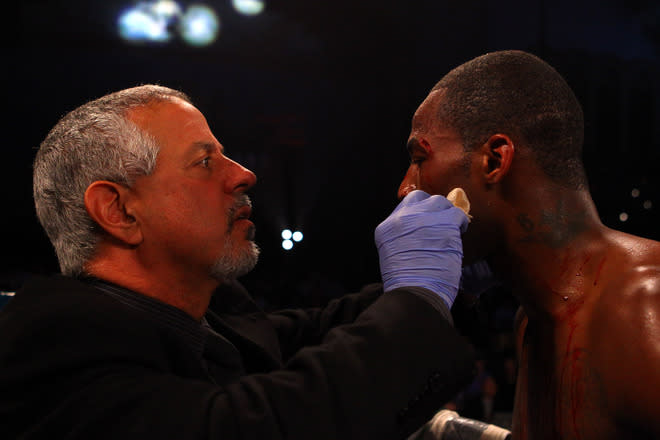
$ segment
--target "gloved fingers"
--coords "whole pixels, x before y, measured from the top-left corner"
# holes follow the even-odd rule
[[[461,209],[456,207],[452,203],[452,206],[446,214],[451,219],[451,223],[458,225],[459,229],[460,229],[461,233],[466,233],[470,220],[467,214]]]
[[[454,206],[445,196],[433,195],[418,190],[410,193],[402,200],[396,208],[375,230],[375,240],[378,251],[382,278],[386,292],[394,286],[417,286],[426,288],[442,297],[450,308],[456,295],[461,277],[462,243],[459,231],[465,231],[469,220],[463,210]]]
[[[405,246],[402,246],[397,238],[380,240],[377,244],[378,251],[389,256],[393,256],[401,254],[408,254],[415,255],[415,258],[419,258],[418,252],[429,252],[432,256],[436,253],[449,253],[456,250],[462,258],[462,242],[460,237],[455,232],[451,235],[442,235],[438,234],[434,237],[430,237],[433,231],[429,231],[426,238],[423,237],[406,240]]]
[[[374,237],[377,244],[397,239],[402,236],[414,233],[424,234],[420,238],[428,237],[429,238],[438,237],[439,234],[446,235],[448,230],[459,229],[462,234],[466,231],[469,223],[469,217],[460,209],[444,199],[449,204],[447,208],[437,212],[425,213],[421,213],[416,209],[412,212],[407,212],[403,211],[397,215],[392,214],[377,226],[374,233]],[[440,198],[436,199],[435,205],[445,205],[441,195]]]
[[[414,205],[430,196],[429,194],[421,190],[414,190],[407,194],[398,204],[389,216],[391,217],[408,207]]]
[[[393,211],[392,216],[400,211],[412,211],[413,214],[424,212],[431,212],[444,210],[454,205],[443,196],[439,195],[431,195],[421,190],[416,190],[407,194],[401,201]]]
[[[456,224],[463,234],[466,230],[469,222],[469,218],[465,212],[456,206],[445,197],[441,195],[429,195],[420,190],[416,190],[408,194],[397,208],[400,212],[399,215],[406,216],[420,216],[426,213],[432,214],[436,213],[440,216],[432,216],[423,217],[427,222],[426,224],[431,225],[435,223],[444,224]],[[408,199],[413,193],[422,193],[416,194],[412,198]],[[447,220],[439,223],[440,218]]]
[[[447,198],[441,195],[432,195],[420,201],[416,204],[419,208],[429,212],[436,212],[443,211],[447,209],[455,207]]]
[[[414,190],[409,193],[402,199],[397,208],[400,206],[407,206],[415,204],[432,196],[424,191],[420,190]]]
[[[446,197],[439,195],[431,195],[421,190],[415,190],[406,195],[393,212],[393,214],[405,208],[414,208],[414,213],[425,212],[430,212],[441,211],[454,206]]]
[[[439,229],[444,229],[448,227],[454,227],[460,229],[462,233],[465,232],[469,223],[469,219],[465,212],[459,208],[455,207],[452,203],[442,196],[431,196],[439,198],[431,200],[430,198],[420,203],[428,203],[429,206],[434,205],[433,211],[429,208],[430,214],[423,217],[420,216],[414,224],[418,227],[436,227]]]

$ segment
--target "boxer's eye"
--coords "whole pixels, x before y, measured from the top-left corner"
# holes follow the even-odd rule
[[[411,158],[411,164],[416,165],[420,165],[423,161],[424,163],[425,158],[421,156],[414,156],[412,157]]]

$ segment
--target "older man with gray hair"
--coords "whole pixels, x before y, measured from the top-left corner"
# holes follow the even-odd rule
[[[384,283],[333,301],[325,309],[289,310],[265,314],[234,279],[254,268],[258,256],[248,190],[257,182],[254,173],[228,158],[201,113],[183,93],[162,86],[146,85],[113,93],[86,104],[64,116],[43,141],[34,163],[34,196],[38,216],[54,247],[63,274],[52,277],[33,277],[0,313],[0,425],[6,438],[135,439],[151,438],[204,439],[327,439],[402,438],[414,431],[472,377],[471,349],[453,329],[449,313],[461,273],[462,249],[461,234],[467,226],[467,216],[443,197],[413,191],[375,231]]]

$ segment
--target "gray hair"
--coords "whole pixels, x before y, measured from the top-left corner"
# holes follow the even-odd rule
[[[96,181],[108,180],[131,188],[137,177],[151,174],[155,167],[159,147],[155,139],[127,118],[127,112],[132,109],[176,98],[189,102],[189,98],[181,92],[157,85],[144,85],[116,92],[87,103],[65,115],[49,133],[41,144],[34,161],[33,190],[37,216],[54,247],[62,274],[73,276],[80,275],[86,262],[93,256],[103,231],[87,213],[84,203],[84,194],[89,185]]]

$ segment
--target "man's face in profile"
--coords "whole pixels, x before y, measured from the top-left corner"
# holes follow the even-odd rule
[[[257,182],[253,173],[225,156],[223,147],[211,132],[203,115],[193,106],[179,99],[173,99],[168,101],[135,109],[129,115],[130,119],[155,138],[160,147],[155,168],[152,174],[137,179],[134,190],[138,197],[138,216],[144,236],[143,251],[153,253],[166,270],[175,271],[183,277],[195,278],[206,277],[219,259],[229,262],[249,261],[251,268],[256,261],[256,249],[252,241],[254,225],[249,219],[250,207],[243,198],[244,192]]]
[[[399,188],[398,195],[401,199],[410,192],[417,189],[424,191],[432,195],[437,194],[445,196],[455,187],[462,187],[467,191],[469,172],[466,168],[467,155],[464,150],[460,137],[454,130],[439,123],[435,116],[437,107],[445,92],[441,90],[431,92],[413,116],[411,133],[408,140],[407,147],[411,161],[406,174]]]
[[[486,220],[489,216],[485,211],[487,204],[483,198],[485,194],[478,180],[480,161],[478,153],[466,153],[461,139],[455,130],[438,120],[436,116],[439,103],[444,97],[444,90],[440,89],[431,92],[417,110],[413,118],[412,127],[407,146],[411,160],[406,174],[399,187],[398,197],[402,198],[413,190],[421,190],[433,195],[445,196],[453,189],[457,187],[464,189],[471,203],[474,219],[463,237],[466,262],[482,257],[485,252],[481,250],[491,228]]]

